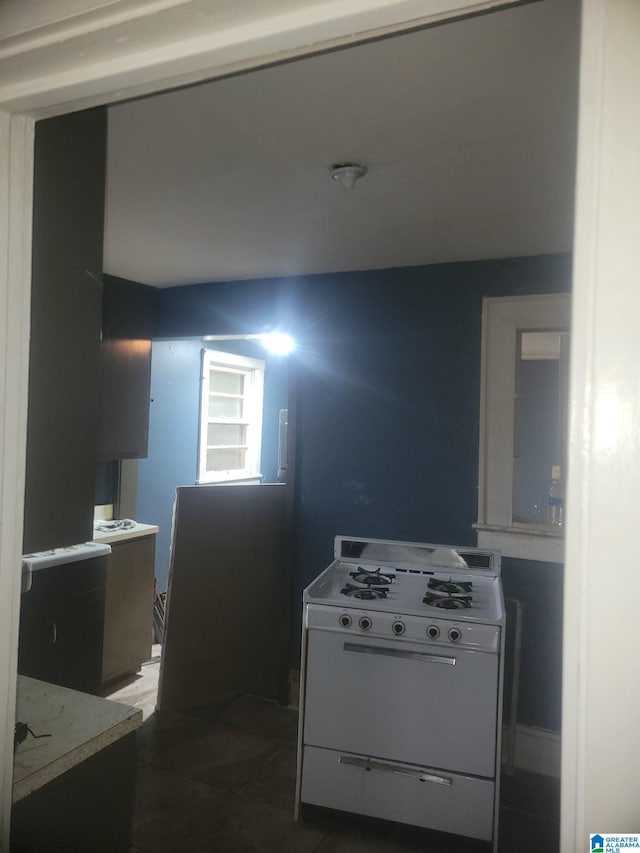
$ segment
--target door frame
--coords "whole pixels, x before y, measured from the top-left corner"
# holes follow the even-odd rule
[[[634,758],[640,751],[638,726],[627,728],[628,714],[638,706],[640,688],[628,674],[635,671],[635,650],[640,644],[640,624],[627,595],[616,625],[615,644],[604,629],[598,638],[594,629],[612,601],[609,592],[602,603],[602,582],[614,567],[617,582],[640,594],[640,575],[630,557],[640,523],[636,486],[640,479],[640,393],[634,369],[640,360],[640,346],[632,318],[639,316],[640,297],[634,276],[637,265],[640,129],[633,82],[640,78],[640,5],[634,0],[583,0],[582,53],[573,297],[568,504],[565,585],[562,778],[562,850],[584,849],[590,830],[632,831],[640,789]],[[423,26],[508,3],[455,0],[343,0],[303,6],[293,0],[236,4],[237,19],[224,25],[214,19],[215,3],[211,3],[211,20],[196,19],[193,0],[124,0],[117,4],[103,0],[57,0],[58,20],[42,20],[42,5],[7,0],[0,11],[0,31],[14,33],[0,42],[0,90],[0,301],[0,413],[0,730],[0,848],[8,844],[11,793],[23,503],[26,443],[33,138],[36,119],[165,89],[372,37]],[[99,46],[111,45],[97,58],[87,47],[100,33]],[[132,25],[144,17],[145,44]],[[615,701],[605,698],[616,685]]]
[[[320,4],[311,0],[244,0],[225,10],[218,20],[215,0],[60,0],[46,5],[15,0],[4,0],[0,12],[0,157],[0,303],[4,309],[0,314],[0,437],[0,707],[0,850],[8,846],[12,785],[18,631],[25,469],[28,379],[34,127],[36,120],[205,80],[360,41],[510,5],[519,0],[329,0]]]
[[[590,833],[638,833],[640,730],[636,723],[640,696],[637,659],[640,637],[637,603],[640,593],[640,574],[634,554],[640,527],[640,383],[637,376],[640,360],[638,262],[638,235],[640,231],[640,113],[636,108],[640,63],[640,4],[635,0],[582,0],[577,184],[572,307],[569,421],[568,494],[564,586],[561,835],[561,851],[588,850]]]

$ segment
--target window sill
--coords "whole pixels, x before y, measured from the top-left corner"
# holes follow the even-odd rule
[[[255,475],[235,477],[213,480],[201,480],[196,482],[196,485],[200,486],[221,485],[244,484],[258,484],[262,482],[262,474],[255,474]]]
[[[500,551],[503,556],[544,562],[559,563],[564,563],[564,530],[543,526],[537,527],[533,525],[521,526],[507,526],[480,524],[473,525],[477,532],[478,547],[485,549]]]

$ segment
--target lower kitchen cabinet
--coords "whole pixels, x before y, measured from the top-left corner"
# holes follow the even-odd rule
[[[33,573],[31,589],[21,596],[18,659],[18,673],[83,692],[96,694],[100,693],[103,647],[103,629],[105,602],[105,587],[108,556],[54,566]]]
[[[82,763],[14,805],[11,817],[11,853],[120,853],[129,853],[132,822],[136,765],[136,733],[131,733]]]
[[[151,535],[112,544],[112,552],[108,559],[107,570],[102,669],[102,681],[104,685],[126,675],[136,673],[142,664],[151,657],[153,629],[154,577],[155,536]]]
[[[142,713],[139,709],[18,675],[17,686],[16,719],[30,727],[36,734],[48,736],[36,741],[29,735],[15,747],[14,756],[11,825],[11,853],[129,853],[133,813],[133,798],[137,759],[136,730],[142,722]]]

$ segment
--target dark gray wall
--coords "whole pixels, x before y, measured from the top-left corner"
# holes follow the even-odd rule
[[[156,305],[156,336],[254,332],[266,325],[285,327],[299,343],[291,365],[295,374],[298,414],[294,552],[295,587],[293,593],[292,659],[297,662],[302,589],[330,562],[335,534],[468,544],[475,544],[474,522],[477,516],[481,319],[482,297],[564,291],[570,288],[571,260],[565,255],[314,276],[283,280],[205,284],[159,291]],[[560,728],[561,603],[562,567],[505,560],[505,593],[523,601],[525,616],[519,720],[524,723],[552,729]]]
[[[106,109],[100,108],[40,121],[36,123],[35,142],[29,389],[23,548],[24,553],[77,544],[92,538],[96,448],[99,423],[100,334],[102,307],[102,254],[106,141]]]

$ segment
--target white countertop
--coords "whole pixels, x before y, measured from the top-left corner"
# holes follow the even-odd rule
[[[27,724],[37,735],[49,733],[51,737],[35,739],[30,735],[15,749],[14,764],[13,801],[17,802],[91,756],[138,728],[142,722],[142,711],[133,707],[19,675],[17,682],[17,703],[16,720]]]
[[[52,549],[23,556],[21,570],[21,593],[30,591],[32,584],[32,576],[34,572],[57,566],[64,565],[76,562],[87,561],[100,556],[108,556],[111,552],[111,546],[103,542],[90,541],[71,546]]]
[[[108,544],[116,543],[151,535],[156,535],[159,531],[159,526],[137,523],[132,528],[113,531],[104,531],[94,530],[93,541]]]

